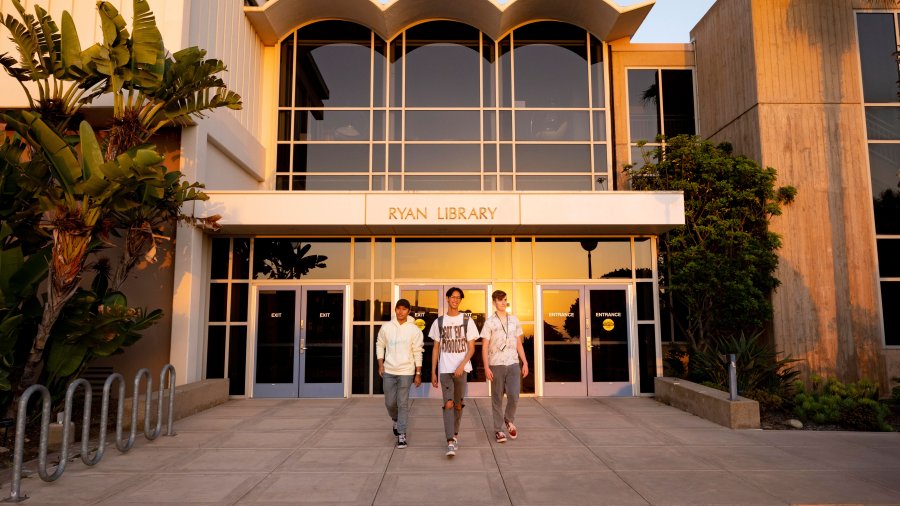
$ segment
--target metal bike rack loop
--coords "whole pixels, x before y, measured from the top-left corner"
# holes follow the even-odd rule
[[[49,390],[44,385],[33,385],[26,389],[19,401],[17,420],[13,470],[9,496],[3,502],[19,502],[28,498],[21,490],[21,482],[23,467],[25,434],[28,401],[36,391],[42,396],[41,430],[38,463],[38,474],[41,479],[48,482],[56,481],[64,473],[69,457],[70,430],[73,402],[78,387],[84,387],[84,411],[82,422],[80,457],[83,463],[89,466],[97,465],[103,457],[106,448],[109,404],[113,383],[118,381],[118,400],[116,426],[116,448],[124,454],[134,446],[137,430],[137,420],[141,381],[146,376],[146,390],[144,407],[144,435],[149,441],[158,438],[162,431],[165,389],[168,389],[168,411],[166,436],[174,436],[174,415],[176,372],[170,363],[162,368],[159,379],[159,388],[156,427],[150,428],[150,417],[153,382],[148,369],[142,368],[136,373],[132,401],[130,434],[126,440],[122,438],[124,416],[125,380],[121,374],[113,373],[106,379],[103,389],[98,446],[92,455],[90,445],[90,423],[92,400],[92,387],[88,381],[80,378],[69,384],[66,393],[63,416],[62,445],[58,463],[52,474],[47,472],[47,467],[51,398]]]

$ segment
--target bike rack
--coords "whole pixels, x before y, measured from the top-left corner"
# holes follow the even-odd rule
[[[90,445],[90,423],[92,399],[92,386],[84,379],[75,379],[67,388],[65,400],[62,442],[59,462],[51,475],[47,470],[47,465],[51,399],[49,390],[44,385],[31,385],[23,394],[18,404],[14,458],[10,496],[3,502],[21,502],[28,498],[21,492],[21,482],[23,467],[25,432],[28,402],[33,394],[40,393],[42,398],[41,429],[38,463],[38,475],[43,480],[49,482],[59,479],[64,472],[69,458],[70,426],[74,396],[79,387],[84,387],[84,413],[82,421],[81,448],[80,456],[83,463],[89,466],[98,464],[105,453],[110,395],[114,381],[119,381],[116,429],[116,448],[123,453],[128,452],[134,445],[137,432],[137,420],[141,381],[146,377],[146,387],[144,417],[144,435],[150,441],[157,439],[162,431],[163,405],[166,387],[168,391],[168,415],[166,436],[174,436],[174,415],[176,371],[170,363],[161,369],[156,426],[150,427],[152,387],[153,382],[148,369],[142,368],[135,375],[132,401],[130,434],[126,440],[122,439],[125,395],[125,381],[121,374],[113,373],[106,379],[103,389],[99,441],[92,457]],[[168,375],[168,385],[165,381]]]

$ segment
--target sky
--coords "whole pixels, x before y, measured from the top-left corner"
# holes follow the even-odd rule
[[[657,0],[655,5],[631,41],[641,43],[660,43],[664,42],[685,43],[690,41],[689,32],[713,4],[715,0]],[[627,6],[641,3],[645,0],[617,0],[618,5]]]

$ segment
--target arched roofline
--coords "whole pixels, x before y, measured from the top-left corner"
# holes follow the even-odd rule
[[[628,7],[621,7],[611,0],[513,0],[501,5],[492,0],[397,0],[387,5],[383,5],[374,0],[269,0],[263,7],[244,7],[245,13],[265,45],[273,45],[300,26],[322,20],[343,20],[369,27],[384,40],[391,40],[408,27],[426,21],[439,19],[459,22],[476,28],[497,41],[515,27],[535,21],[558,21],[582,27],[599,39],[608,41],[633,35],[654,5],[656,0],[650,0]]]

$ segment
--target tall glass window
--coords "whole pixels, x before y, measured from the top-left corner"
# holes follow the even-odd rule
[[[655,240],[649,237],[538,238],[530,236],[516,237],[402,238],[352,237],[308,238],[286,237],[217,237],[212,239],[205,358],[205,378],[230,378],[231,395],[245,395],[248,349],[253,350],[255,336],[248,334],[253,316],[247,309],[254,303],[252,286],[295,285],[299,282],[348,285],[351,304],[350,358],[351,368],[344,380],[350,382],[352,394],[382,394],[374,347],[379,328],[394,316],[392,304],[394,288],[408,281],[488,285],[507,292],[514,312],[525,328],[525,348],[530,366],[534,366],[535,309],[535,287],[542,283],[576,282],[606,280],[633,286],[635,290],[641,371],[651,371],[641,381],[642,391],[651,391],[656,364],[655,352],[657,316],[652,295],[655,282]],[[535,389],[533,374],[523,382],[523,392],[533,393]],[[437,262],[450,251],[463,262]]]
[[[602,43],[584,30],[564,23],[543,22],[522,26],[497,43],[467,24],[436,20],[409,28],[387,43],[366,28],[346,22],[328,20],[301,28],[282,41],[275,184],[278,190],[309,191],[554,191],[590,191],[610,189],[605,74]]]
[[[879,280],[886,346],[900,346],[900,318],[896,310],[900,305],[900,97],[900,92],[897,51],[900,46],[898,31],[898,13],[858,13],[857,20],[867,131],[876,238]]]
[[[629,142],[631,146],[631,163],[638,168],[645,163],[645,156],[655,148],[663,145],[665,138],[684,134],[693,136],[696,132],[696,125],[693,77],[693,69],[629,69],[627,73],[628,83],[629,129]],[[646,145],[643,149],[637,146],[638,141],[645,141]]]

